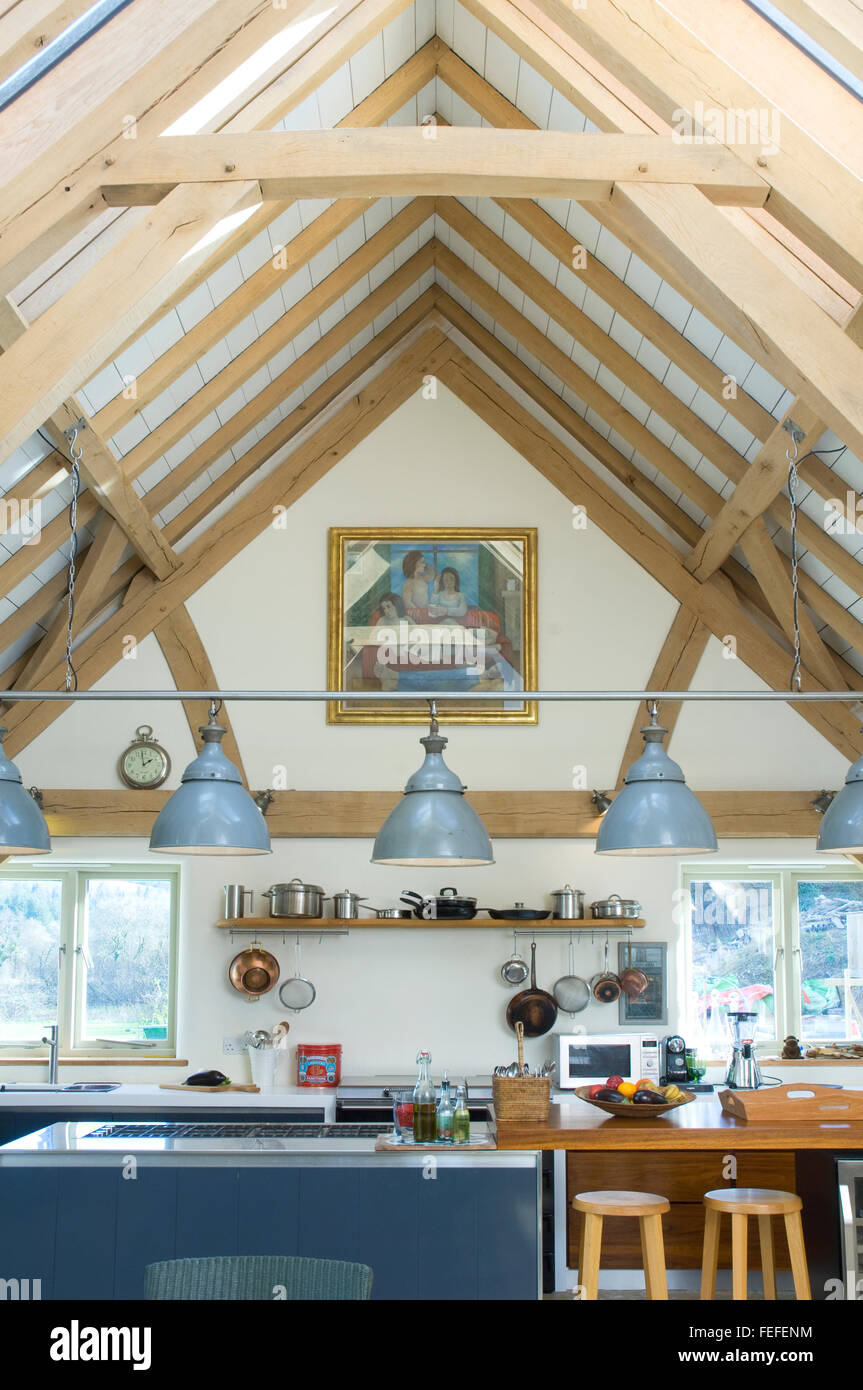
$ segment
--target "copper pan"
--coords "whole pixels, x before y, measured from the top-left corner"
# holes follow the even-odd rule
[[[254,943],[236,955],[229,966],[229,978],[233,987],[253,1000],[273,989],[279,978],[280,968],[277,959],[257,943]]]

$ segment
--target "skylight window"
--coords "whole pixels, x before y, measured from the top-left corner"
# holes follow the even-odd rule
[[[99,0],[66,29],[24,64],[0,85],[0,111],[7,106],[71,53],[75,49],[131,2],[131,0]]]
[[[852,73],[835,59],[835,57],[817,43],[782,11],[781,4],[774,4],[772,0],[746,0],[747,4],[765,18],[808,56],[859,100],[863,101],[863,83]]]

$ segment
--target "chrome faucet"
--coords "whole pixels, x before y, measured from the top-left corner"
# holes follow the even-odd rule
[[[49,1047],[48,1080],[50,1084],[58,1084],[58,1024],[53,1024],[48,1026],[49,1037],[44,1037],[40,1040]]]

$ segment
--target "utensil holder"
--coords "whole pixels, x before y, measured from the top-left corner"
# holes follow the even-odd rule
[[[250,1060],[252,1080],[262,1091],[272,1091],[275,1087],[275,1079],[277,1060],[280,1049],[270,1048],[248,1048]]]
[[[496,1118],[503,1121],[542,1120],[549,1117],[551,1078],[519,1077],[504,1077],[494,1076],[492,1080],[493,1100]]]

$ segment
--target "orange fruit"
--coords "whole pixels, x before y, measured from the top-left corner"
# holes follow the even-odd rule
[[[637,1088],[636,1083],[624,1081],[617,1088],[620,1094],[626,1097],[631,1097],[635,1092]]]

